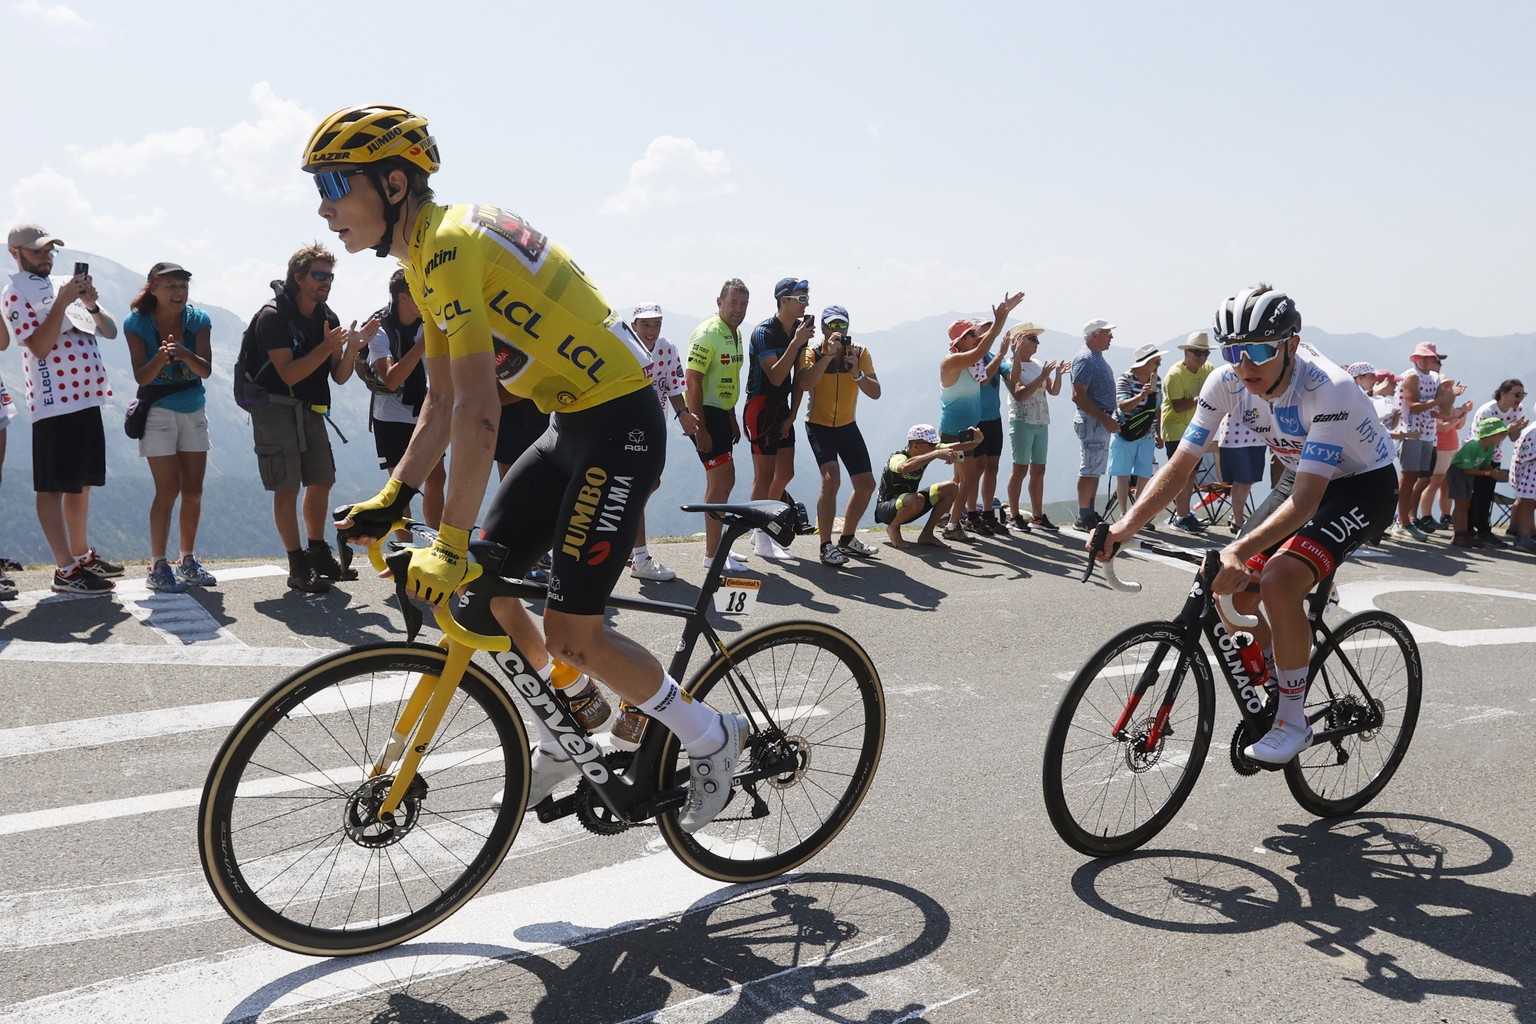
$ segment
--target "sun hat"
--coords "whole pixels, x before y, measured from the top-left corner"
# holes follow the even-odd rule
[[[1410,355],[1410,359],[1432,358],[1445,362],[1445,357],[1439,353],[1436,347],[1433,343],[1425,341],[1420,341]]]
[[[937,445],[940,441],[940,436],[935,427],[929,424],[918,424],[910,428],[907,436],[908,442],[919,441]]]
[[[658,304],[654,303],[648,303],[635,306],[631,320],[650,319],[659,319],[663,317],[662,307]]]
[[[951,343],[957,342],[968,332],[977,330],[977,325],[974,320],[966,319],[961,319],[953,322],[948,329],[948,336]]]
[[[1189,334],[1185,342],[1177,347],[1182,351],[1196,351],[1210,353],[1209,335],[1204,331],[1196,331]]]
[[[1165,356],[1166,352],[1159,350],[1154,343],[1146,343],[1135,350],[1132,368],[1138,368],[1157,358]]]
[[[1504,421],[1496,417],[1487,417],[1477,422],[1476,435],[1479,440],[1501,433],[1506,432],[1508,428]]]
[[[1345,372],[1352,377],[1356,377],[1364,375],[1377,376],[1379,375],[1378,371],[1373,364],[1367,361],[1359,361],[1345,366]]]

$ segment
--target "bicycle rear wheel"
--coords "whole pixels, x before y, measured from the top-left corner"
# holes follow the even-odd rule
[[[659,816],[658,825],[671,850],[694,871],[722,881],[747,882],[773,877],[804,863],[826,846],[849,822],[871,785],[883,747],[885,704],[878,675],[866,652],[845,633],[818,622],[786,622],[755,631],[729,647],[729,658],[717,657],[696,676],[688,693],[720,712],[743,714],[756,724],[737,774],[751,774],[777,758],[787,766],[781,772],[736,787],[725,809],[708,825],[691,835],[678,827],[676,811]],[[673,736],[668,734],[662,752],[659,785],[663,790],[686,780],[686,756]],[[756,701],[761,700],[772,720],[765,723]]]
[[[368,779],[369,768],[382,753],[403,707],[422,675],[441,673],[446,652],[423,644],[390,643],[350,649],[301,669],[262,697],[233,728],[210,769],[199,809],[199,845],[204,872],[215,896],[237,923],[267,943],[299,953],[326,956],[366,953],[402,942],[440,923],[477,892],[506,855],[521,823],[528,786],[528,740],[520,718],[504,689],[470,663],[392,826],[375,822],[370,811],[386,794],[394,775]],[[504,795],[500,811],[491,808],[497,794]]]
[[[1371,611],[1346,619],[1312,658],[1305,710],[1315,730],[1357,727],[1357,731],[1311,746],[1285,767],[1285,778],[1292,794],[1303,808],[1323,818],[1351,813],[1366,805],[1387,785],[1405,755],[1416,726],[1422,691],[1422,666],[1416,642],[1404,622],[1387,612]]]
[[[1179,629],[1170,623],[1147,623],[1124,630],[1099,649],[1078,673],[1064,695],[1048,733],[1043,762],[1044,799],[1049,817],[1060,837],[1074,849],[1091,856],[1114,856],[1136,849],[1163,829],[1187,798],[1201,770],[1210,743],[1214,718],[1214,693],[1211,673],[1199,644],[1186,649]],[[1163,705],[1176,671],[1185,672],[1178,692],[1163,717]],[[1148,683],[1138,700],[1135,695],[1143,682]],[[1150,746],[1159,717],[1163,722]]]

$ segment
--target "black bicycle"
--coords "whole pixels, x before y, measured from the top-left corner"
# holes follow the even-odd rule
[[[1314,734],[1312,745],[1283,767],[1247,759],[1242,749],[1261,738],[1273,724],[1274,696],[1266,693],[1265,671],[1250,630],[1258,619],[1237,613],[1223,596],[1219,613],[1208,587],[1219,565],[1219,550],[1199,554],[1145,544],[1141,548],[1200,565],[1182,610],[1171,622],[1150,622],[1128,628],[1105,643],[1078,672],[1063,697],[1048,733],[1044,757],[1044,797],[1051,823],[1068,846],[1091,856],[1115,856],[1139,848],[1167,825],[1188,797],[1204,764],[1214,728],[1215,701],[1211,662],[1222,672],[1242,718],[1231,738],[1230,762],[1240,776],[1282,768],[1291,793],[1302,807],[1321,818],[1345,815],[1364,807],[1385,787],[1403,759],[1415,729],[1421,700],[1422,674],[1418,647],[1406,625],[1394,615],[1372,609],[1330,627],[1323,618],[1332,590],[1332,579],[1322,580],[1307,600],[1315,638],[1305,709]],[[1113,561],[1103,563],[1107,582],[1116,589],[1135,592],[1141,585],[1118,580]],[[1096,528],[1094,545],[1102,550],[1106,527]],[[1096,563],[1090,555],[1085,582]],[[1231,632],[1222,617],[1240,628]]]
[[[215,897],[241,926],[272,945],[310,955],[359,955],[404,942],[448,918],[483,886],[510,850],[526,811],[531,750],[521,716],[503,684],[470,658],[487,650],[507,680],[549,725],[582,768],[575,793],[531,808],[544,823],[574,814],[589,831],[609,836],[653,820],[670,848],[688,867],[711,878],[738,883],[767,879],[796,867],[823,849],[851,819],[871,785],[883,746],[885,704],[876,668],[850,636],[823,622],[780,621],[725,644],[706,619],[712,596],[724,583],[720,570],[733,540],[752,527],[791,538],[793,511],[780,502],[683,506],[721,520],[725,535],[695,606],[613,596],[609,607],[675,616],[685,621],[669,672],[682,679],[701,635],[712,652],[686,688],[689,696],[751,722],[729,803],[709,825],[690,835],[676,823],[688,782],[687,758],[672,734],[652,720],[635,751],[607,751],[577,722],[564,696],[530,669],[489,611],[497,596],[541,600],[548,588],[496,574],[505,550],[477,541],[470,553],[485,569],[453,614],[436,611],[445,638],[439,646],[413,642],[421,614],[403,594],[408,549],[383,559],[377,544],[369,554],[394,570],[410,633],[408,641],[368,644],[329,655],[290,676],[257,701],[231,731],[210,769],[198,814],[202,865]],[[425,539],[435,535],[420,523],[395,524]]]

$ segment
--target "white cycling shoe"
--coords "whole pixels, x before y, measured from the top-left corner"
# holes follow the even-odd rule
[[[687,798],[678,821],[684,832],[692,833],[705,826],[719,814],[729,799],[732,779],[739,762],[748,723],[744,716],[732,714],[721,715],[726,737],[721,749],[706,757],[690,759],[690,777]]]
[[[1246,757],[1252,760],[1268,764],[1281,765],[1288,763],[1313,742],[1313,732],[1309,726],[1297,727],[1278,723],[1257,742],[1246,747],[1243,752]]]
[[[580,775],[579,765],[572,759],[560,759],[548,754],[541,748],[536,748],[531,756],[529,792],[526,807],[529,811],[549,796],[561,784],[577,779]],[[491,809],[499,811],[503,803],[502,794],[498,793],[491,799]]]

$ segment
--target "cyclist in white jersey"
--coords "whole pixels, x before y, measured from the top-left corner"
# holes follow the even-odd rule
[[[1146,497],[1111,527],[1099,560],[1105,560],[1169,503],[1198,465],[1200,453],[1225,414],[1261,437],[1287,468],[1275,489],[1221,554],[1221,569],[1210,587],[1215,594],[1234,594],[1239,610],[1250,613],[1261,605],[1268,621],[1254,630],[1261,647],[1272,654],[1279,691],[1274,727],[1244,754],[1269,764],[1286,764],[1310,743],[1312,734],[1303,714],[1312,632],[1304,607],[1307,594],[1357,548],[1380,535],[1392,521],[1398,491],[1393,446],[1369,399],[1344,371],[1300,339],[1301,319],[1291,298],[1263,284],[1228,298],[1217,311],[1214,329],[1228,365],[1206,379],[1193,417],[1175,454],[1149,482]],[[1257,600],[1246,590],[1257,582]]]

